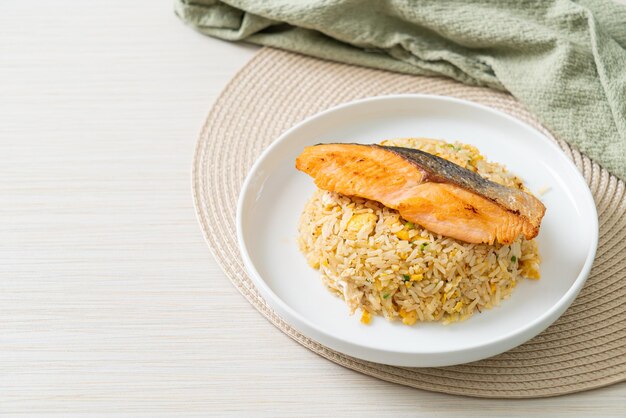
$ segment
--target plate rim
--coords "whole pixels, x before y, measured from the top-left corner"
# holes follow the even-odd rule
[[[247,173],[238,196],[236,212],[236,229],[238,245],[246,271],[266,302],[287,322],[304,335],[342,353],[362,359],[392,365],[417,367],[446,366],[484,359],[511,349],[529,340],[540,333],[556,321],[573,302],[588,278],[597,252],[599,232],[597,208],[588,184],[574,163],[557,144],[537,129],[521,120],[500,110],[472,101],[447,96],[428,94],[392,94],[367,97],[338,104],[309,116],[284,131],[261,152]],[[542,142],[556,151],[575,174],[575,180],[584,186],[584,202],[591,211],[591,224],[592,242],[580,272],[572,284],[551,307],[534,320],[517,329],[475,345],[468,346],[458,349],[426,351],[390,350],[366,346],[331,334],[312,323],[305,317],[293,309],[276,294],[271,289],[257,270],[251,258],[243,234],[243,206],[255,174],[268,156],[294,132],[322,117],[341,110],[374,102],[407,99],[432,100],[458,104],[481,110],[506,119],[536,133]],[[437,361],[422,365],[407,361],[382,361],[378,358],[382,355],[400,355],[404,359],[413,359],[417,356],[443,356],[484,350],[493,349],[488,354],[475,356],[465,361],[447,362]]]

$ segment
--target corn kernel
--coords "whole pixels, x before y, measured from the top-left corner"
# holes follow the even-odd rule
[[[410,281],[419,281],[423,280],[423,274],[421,273],[417,273],[419,274],[412,274],[410,277]]]
[[[471,152],[476,155],[480,155],[479,152],[479,150],[474,146],[466,144],[464,144],[463,147]]]
[[[455,305],[454,310],[456,312],[460,312],[463,306],[463,303],[461,302],[459,302]]]
[[[400,240],[409,240],[409,235],[408,231],[403,229],[395,233]]]
[[[362,310],[362,313],[360,321],[364,324],[370,324],[371,320],[371,314],[366,310]]]
[[[496,285],[495,283],[491,283],[490,286],[491,294],[495,294],[496,292]]]

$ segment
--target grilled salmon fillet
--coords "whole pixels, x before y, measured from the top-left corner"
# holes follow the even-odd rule
[[[444,159],[417,149],[390,146],[351,144],[320,144],[306,148],[296,159],[296,168],[312,176],[317,186],[322,189],[350,196],[357,196],[377,201],[399,212],[403,218],[436,233],[470,243],[511,243],[521,235],[528,239],[536,238],[546,207],[535,197],[521,190],[507,187],[488,180],[473,172]]]

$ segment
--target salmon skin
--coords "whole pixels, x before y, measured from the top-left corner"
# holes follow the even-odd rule
[[[296,168],[312,176],[317,186],[322,189],[350,196],[357,196],[377,201],[388,207],[397,210],[403,218],[436,233],[470,243],[511,243],[521,235],[528,239],[536,238],[546,207],[535,197],[521,190],[507,187],[485,179],[476,173],[442,158],[416,149],[391,146],[337,143],[333,144],[320,144],[306,148],[296,159]]]

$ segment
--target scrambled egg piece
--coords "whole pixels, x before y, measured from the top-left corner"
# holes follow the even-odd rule
[[[346,227],[348,231],[356,233],[360,231],[364,228],[366,228],[371,232],[374,228],[377,220],[377,216],[372,213],[360,213],[362,214],[357,214],[351,217]]]
[[[402,322],[406,325],[410,326],[415,324],[417,320],[417,313],[416,311],[412,311],[408,312],[403,309],[400,309],[399,314],[402,318]]]
[[[539,268],[537,263],[524,260],[520,262],[520,272],[522,276],[534,280],[539,280],[540,276]]]

